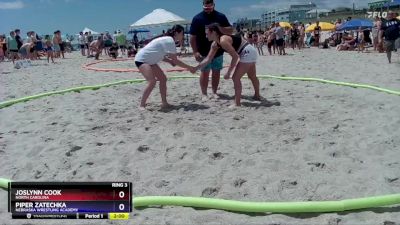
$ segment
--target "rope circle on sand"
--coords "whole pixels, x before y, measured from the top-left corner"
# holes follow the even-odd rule
[[[8,107],[15,104],[41,98],[48,96],[73,92],[79,92],[83,90],[97,90],[101,88],[131,83],[140,83],[145,81],[145,79],[135,79],[133,80],[126,80],[118,81],[110,83],[97,85],[76,87],[63,90],[48,92],[34,95],[6,101],[0,103],[0,109]],[[400,91],[397,91],[366,84],[360,84],[344,82],[328,80],[318,78],[298,77],[281,76],[265,75],[258,75],[257,77],[261,79],[273,79],[286,80],[307,81],[311,81],[329,84],[333,84],[342,86],[346,86],[356,88],[363,88],[377,91],[400,96]],[[192,76],[174,76],[167,78],[170,80],[185,79],[189,79],[198,78],[198,76]]]
[[[334,201],[319,201],[297,202],[249,202],[229,200],[198,197],[166,196],[148,196],[140,197],[132,196],[132,206],[136,208],[140,207],[163,206],[179,206],[201,208],[217,209],[229,211],[243,212],[260,213],[315,213],[338,212],[379,207],[400,204],[400,194],[391,194],[393,195],[388,195],[368,197],[363,198]],[[8,188],[8,184],[11,180],[0,178],[0,188],[5,190]]]
[[[400,204],[400,194],[395,194],[391,195],[387,195],[336,201],[297,202],[247,202],[219,199],[192,197],[170,196],[156,196],[132,197],[132,205],[135,207],[167,206],[180,206],[202,208],[216,209],[240,212],[259,212],[282,213],[306,213],[339,212],[351,210],[362,209]],[[49,92],[17,99],[6,101],[0,103],[0,109],[19,103],[48,96],[73,92],[77,92],[90,89],[95,90],[106,87],[129,83],[140,83],[146,81],[143,79],[129,80],[119,81],[111,83],[99,85],[78,87],[57,91]],[[292,77],[264,75],[257,76],[262,79],[270,78],[284,80],[310,81],[347,86],[358,88],[365,88],[386,93],[400,96],[400,91],[396,91],[365,84],[358,84],[326,80],[318,78]],[[2,178],[0,178],[0,188],[6,189],[10,180]],[[198,78],[198,76],[176,76],[168,78],[172,80],[179,79],[187,79]]]

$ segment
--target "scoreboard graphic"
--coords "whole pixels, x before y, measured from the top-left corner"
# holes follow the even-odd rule
[[[8,185],[8,211],[12,213],[12,219],[128,219],[130,211],[132,213],[132,184],[129,182],[10,182]]]

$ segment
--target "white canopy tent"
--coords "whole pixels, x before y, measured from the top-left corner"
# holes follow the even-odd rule
[[[155,10],[137,21],[131,25],[129,26],[132,28],[153,27],[167,25],[185,24],[189,24],[191,23],[181,17],[176,15],[173,13],[163,9],[155,9]]]
[[[90,29],[90,28],[85,27],[82,31],[83,33],[90,32],[92,33],[90,34],[96,35],[100,34],[99,33]]]

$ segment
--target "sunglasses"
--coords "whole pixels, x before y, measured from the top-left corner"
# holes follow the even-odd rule
[[[207,5],[203,5],[203,9],[213,9],[215,5],[213,3],[212,5],[208,5],[207,7]]]

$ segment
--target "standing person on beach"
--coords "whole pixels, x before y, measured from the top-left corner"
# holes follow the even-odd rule
[[[88,46],[88,57],[92,55],[93,55],[93,53],[90,49],[90,45],[94,40],[94,38],[91,32],[92,31],[89,31],[87,36]]]
[[[120,32],[122,31],[118,30],[116,38],[116,41],[118,45],[121,50],[122,54],[125,54],[126,50],[126,35]]]
[[[15,31],[15,38],[17,42],[18,50],[22,47],[23,43],[23,41],[20,35],[20,31],[21,30],[17,29]]]
[[[53,42],[53,46],[55,54],[54,56],[55,58],[59,58],[60,56],[60,50],[61,52],[60,47],[59,40],[57,36],[57,31],[55,31],[54,34],[52,42]]]
[[[7,57],[12,60],[13,64],[15,63],[15,59],[19,60],[18,52],[19,48],[18,47],[18,43],[16,37],[15,31],[11,31],[10,34],[10,35],[7,39],[7,48],[9,52],[9,56]]]
[[[197,68],[188,65],[181,61],[177,57],[176,42],[182,43],[184,36],[184,28],[179,25],[175,25],[164,34],[155,38],[137,53],[135,59],[135,63],[139,70],[147,81],[147,85],[143,93],[139,109],[145,110],[147,100],[155,86],[157,81],[161,82],[159,85],[162,102],[162,108],[166,108],[169,107],[166,96],[167,96],[167,85],[166,87],[167,80],[166,76],[158,64],[159,62],[164,61],[169,63],[173,66],[177,65],[181,67],[190,70],[193,74]]]
[[[62,31],[58,30],[57,33],[58,42],[60,46],[60,52],[63,59],[65,58],[64,55],[65,49],[65,45],[62,39],[61,32]]]
[[[278,22],[275,24],[275,28],[274,31],[276,39],[276,43],[278,50],[279,55],[286,55],[284,43],[285,42],[284,38],[285,32]]]
[[[4,47],[6,44],[5,40],[5,36],[1,35],[0,36],[0,62],[4,61],[5,55]]]
[[[319,47],[320,37],[321,27],[319,25],[319,20],[318,22],[317,20],[316,25],[314,29],[314,30],[315,46]]]
[[[81,31],[78,37],[78,41],[80,46],[81,51],[81,55],[84,56],[85,56],[85,37],[82,31]]]
[[[219,23],[224,34],[233,34],[233,28],[225,15],[215,10],[215,5],[214,0],[203,0],[203,11],[195,16],[192,21],[190,29],[190,44],[192,48],[195,59],[200,62],[208,55],[212,42],[208,41],[206,37],[205,30],[206,26],[212,23]],[[200,84],[202,95],[203,100],[208,100],[207,90],[209,79],[210,70],[212,70],[212,89],[214,98],[218,98],[217,92],[219,84],[220,78],[220,72],[223,67],[223,51],[221,48],[215,55],[215,56],[209,65],[208,65],[201,70],[200,80]]]
[[[46,52],[47,56],[47,60],[49,64],[49,60],[51,57],[52,63],[56,63],[54,61],[53,49],[52,47],[53,45],[48,34],[47,36],[46,34],[45,39],[45,48],[44,48]]]
[[[112,37],[109,32],[110,31],[106,31],[106,32],[104,36],[104,46],[105,54],[108,55],[110,54],[109,50],[111,47],[113,43]]]
[[[87,49],[87,53],[88,57],[90,54],[89,47],[89,43],[90,45],[88,38],[88,32],[85,32],[84,35],[85,49]]]
[[[260,55],[264,56],[263,48],[265,39],[265,37],[261,31],[258,31],[257,49],[259,54]]]
[[[206,59],[197,66],[197,68],[202,68],[211,62],[218,50],[222,49],[228,53],[232,58],[230,66],[224,78],[229,80],[233,71],[232,79],[234,83],[235,95],[235,100],[234,104],[230,106],[230,108],[239,107],[241,106],[241,100],[242,88],[241,79],[246,73],[253,85],[255,93],[253,99],[258,101],[262,100],[259,92],[260,84],[256,74],[257,50],[250,44],[239,36],[230,35],[226,35],[222,33],[220,25],[217,22],[206,26],[206,31],[208,40],[213,41],[210,51]]]
[[[296,24],[292,24],[292,28],[290,29],[291,45],[294,51],[297,46],[300,50],[299,43],[300,31],[298,29],[298,25]]]
[[[271,30],[267,30],[265,33],[267,37],[267,48],[270,55],[272,55],[272,48],[274,44],[275,36],[275,35]]]
[[[137,34],[138,33],[134,33],[133,40],[134,46],[137,51],[139,48],[139,40]]]
[[[271,45],[273,49],[273,54],[276,54],[277,46],[276,42],[276,38],[275,29],[276,31],[275,23],[272,23],[270,29],[270,34],[272,35],[272,39],[271,41],[272,45]]]
[[[383,32],[382,34],[385,40],[384,44],[386,49],[387,57],[390,64],[391,62],[391,57],[392,53],[395,49],[395,45],[396,41],[400,36],[400,21],[395,17],[396,15],[393,11],[389,11],[388,13],[387,20],[383,22],[381,28]]]
[[[300,36],[299,41],[298,45],[299,43],[299,49],[301,49],[305,47],[304,44],[305,46],[305,27],[303,23],[300,23],[299,30]]]
[[[340,40],[342,39],[342,31],[338,31],[340,28],[342,24],[342,20],[340,18],[338,19],[337,20],[335,24],[335,46],[339,44],[340,44]]]

